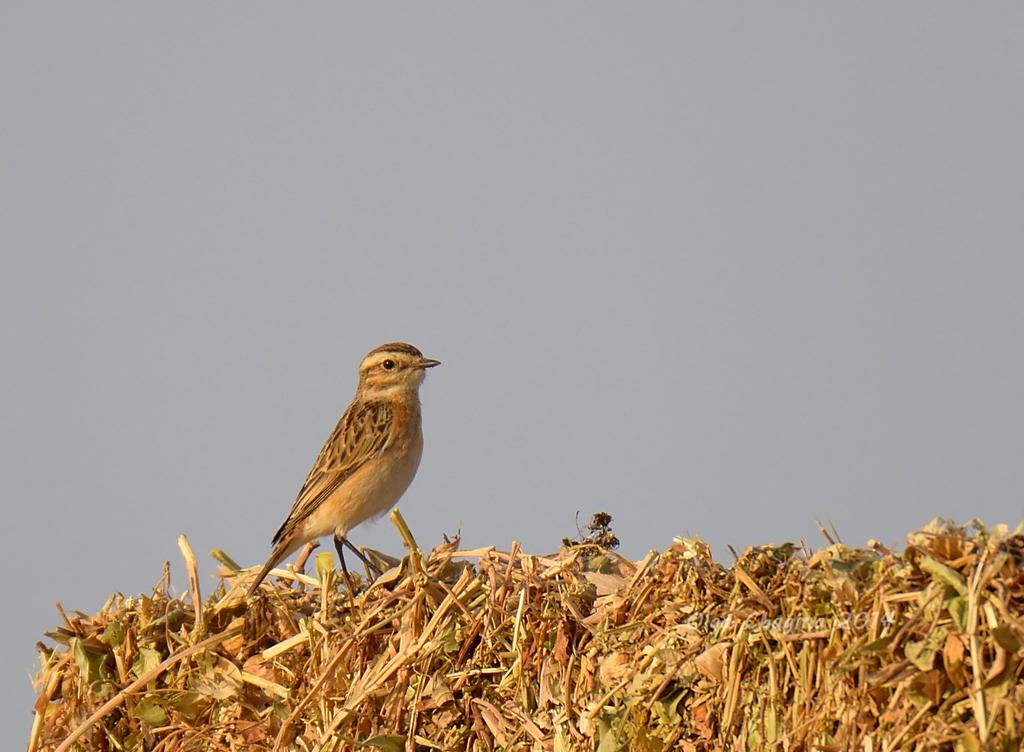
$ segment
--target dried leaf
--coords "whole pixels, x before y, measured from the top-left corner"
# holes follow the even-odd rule
[[[362,748],[372,748],[381,750],[384,752],[404,752],[406,745],[406,737],[402,735],[392,734],[380,734],[367,739],[356,745]]]
[[[712,678],[720,684],[725,682],[725,663],[729,644],[722,642],[712,646],[699,655],[695,660],[695,664],[698,670],[706,676]]]
[[[160,726],[166,723],[167,719],[167,715],[165,711],[154,699],[149,698],[145,698],[135,705],[134,710],[134,716],[151,726]]]
[[[1018,653],[1022,647],[1022,641],[1018,637],[1011,626],[1007,624],[1002,624],[992,629],[991,633],[997,644],[1005,650],[1011,653]]]
[[[936,581],[954,589],[958,593],[962,596],[967,596],[967,590],[966,582],[963,576],[948,566],[939,562],[930,556],[924,555],[920,563],[920,568],[931,574]]]

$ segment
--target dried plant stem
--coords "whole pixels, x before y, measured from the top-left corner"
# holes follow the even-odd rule
[[[984,689],[985,672],[978,630],[981,592],[985,577],[985,567],[988,552],[986,549],[974,570],[968,588],[967,632],[969,636],[973,681],[972,701],[978,728],[979,738],[983,745],[988,742],[988,723]]]
[[[193,635],[198,636],[204,634],[204,611],[199,582],[197,561],[192,548],[185,534],[179,534],[178,539],[178,545],[184,560],[190,586],[190,594],[195,613],[195,621]]]

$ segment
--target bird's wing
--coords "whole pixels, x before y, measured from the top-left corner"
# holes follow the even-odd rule
[[[273,538],[274,544],[283,539],[300,523],[306,519],[338,488],[357,470],[368,461],[380,455],[391,442],[393,434],[393,411],[387,403],[375,401],[354,403],[345,411],[334,430],[325,443],[304,483],[286,520]]]

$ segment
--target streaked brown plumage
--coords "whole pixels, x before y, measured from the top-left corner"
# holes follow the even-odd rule
[[[362,361],[356,395],[322,448],[287,517],[273,538],[273,549],[266,563],[248,591],[253,595],[270,570],[308,541],[333,532],[339,553],[349,531],[360,523],[384,513],[393,506],[411,483],[419,464],[423,446],[418,389],[423,380],[425,369],[438,365],[438,361],[424,358],[418,349],[405,343],[390,343],[374,348]]]

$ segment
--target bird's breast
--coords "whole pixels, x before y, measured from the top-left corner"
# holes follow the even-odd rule
[[[342,491],[347,492],[351,526],[384,514],[393,506],[408,488],[416,474],[423,451],[422,433],[418,429],[399,436],[387,446],[378,458],[365,466],[352,478],[343,485]]]

